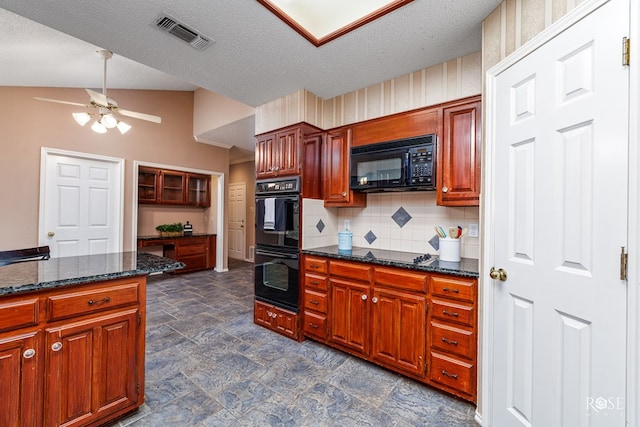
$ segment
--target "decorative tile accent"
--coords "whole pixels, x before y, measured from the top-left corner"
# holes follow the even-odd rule
[[[439,237],[438,235],[434,235],[428,242],[435,250],[439,250]]]
[[[370,244],[372,244],[377,238],[377,236],[370,230],[364,237],[366,241]]]
[[[316,225],[316,227],[321,234],[324,229],[325,227],[325,225],[321,219],[320,219]]]
[[[400,228],[404,227],[408,221],[412,219],[411,215],[402,207],[401,207],[392,215],[392,219],[397,223]]]

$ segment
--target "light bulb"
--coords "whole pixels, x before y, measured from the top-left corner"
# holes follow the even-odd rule
[[[82,113],[72,113],[72,115],[74,119],[79,125],[83,126],[88,123],[91,119],[91,117],[88,113],[84,112]]]
[[[131,126],[121,121],[120,120],[117,124],[117,127],[121,134],[125,134],[127,132],[131,129]]]
[[[116,127],[117,123],[118,123],[114,116],[110,113],[102,116],[100,123],[106,127],[107,128],[112,128]]]
[[[94,132],[104,134],[102,133],[106,133],[107,130],[105,126],[101,123],[97,121],[96,121],[92,124],[91,128]]]

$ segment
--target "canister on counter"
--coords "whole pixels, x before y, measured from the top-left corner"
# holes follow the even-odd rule
[[[183,227],[183,235],[186,236],[192,236],[193,232],[192,224],[188,223],[190,222],[188,220],[185,225]]]

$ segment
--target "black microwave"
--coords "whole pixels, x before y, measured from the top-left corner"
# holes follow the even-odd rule
[[[371,192],[380,191],[429,190],[436,190],[436,134],[430,134],[422,136],[355,147],[351,148],[350,159],[350,189],[357,191]]]

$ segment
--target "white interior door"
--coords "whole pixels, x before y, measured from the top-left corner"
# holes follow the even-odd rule
[[[123,160],[113,159],[69,152],[59,152],[43,149],[41,173],[40,243],[49,246],[53,257],[60,257],[117,252],[122,250],[122,224],[123,206],[122,202]]]
[[[245,254],[246,240],[246,183],[235,183],[229,185],[229,257],[242,260],[246,258]]]
[[[492,266],[506,270],[506,280],[486,280],[493,306],[490,351],[490,377],[483,380],[491,383],[491,426],[625,426],[626,344],[626,282],[620,279],[620,250],[627,245],[628,67],[622,66],[620,44],[629,27],[629,0],[602,1],[599,7],[489,79],[488,118],[488,156],[493,172],[489,192],[487,228],[492,234],[484,264],[487,274]]]

